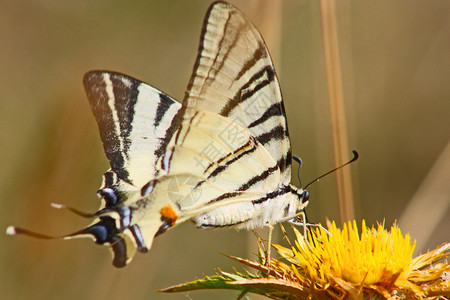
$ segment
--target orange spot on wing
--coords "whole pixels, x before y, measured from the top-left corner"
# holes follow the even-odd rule
[[[160,212],[162,217],[171,220],[171,224],[172,226],[175,224],[178,217],[178,216],[175,211],[174,211],[170,205],[162,208]]]

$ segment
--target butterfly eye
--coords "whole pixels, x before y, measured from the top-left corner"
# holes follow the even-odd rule
[[[310,197],[310,196],[309,192],[305,190],[305,192],[304,190],[301,197],[302,203],[303,203],[308,201]]]

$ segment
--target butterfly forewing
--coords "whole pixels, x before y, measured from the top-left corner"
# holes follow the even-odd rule
[[[212,5],[208,11],[204,22],[197,59],[183,104],[186,108],[185,118],[190,118],[196,110],[207,110],[229,118],[248,128],[251,133],[267,150],[275,161],[279,161],[279,167],[282,173],[282,181],[288,183],[290,179],[291,154],[284,108],[278,81],[268,50],[261,36],[255,27],[242,13],[227,3],[219,2]]]
[[[224,205],[232,202],[231,196],[225,198],[224,195],[230,194],[241,195],[245,193],[248,201],[255,199],[275,189],[281,181],[280,174],[277,164],[266,150],[250,133],[246,128],[230,119],[207,111],[199,111],[191,119],[183,121],[179,131],[178,143],[173,147],[168,176],[164,177],[168,180],[184,175],[192,177],[188,187],[192,190],[185,192],[198,193],[194,203],[190,203],[186,196],[176,203],[184,210],[191,212],[200,208],[204,210],[212,209],[208,205],[216,205],[219,201],[226,200],[219,205]],[[223,128],[233,128],[231,133]],[[273,176],[272,180],[266,180],[268,176]],[[273,169],[267,173],[268,167]],[[262,176],[266,171],[266,177]],[[183,200],[187,200],[186,204]]]

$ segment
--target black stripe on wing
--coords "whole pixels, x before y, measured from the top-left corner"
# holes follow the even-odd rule
[[[207,19],[208,21],[214,8],[214,4],[212,4],[208,9],[208,10],[205,15],[200,38],[200,42],[198,50],[198,54],[195,62],[193,70],[194,70],[193,74],[197,74],[196,73],[201,63],[202,56],[199,54],[203,53],[205,47],[204,45],[205,37],[208,32],[207,28],[208,24]],[[190,94],[189,94],[193,87],[194,83],[196,79],[196,76],[191,76],[191,77],[186,90],[185,95],[183,102],[183,104],[187,104],[187,99],[189,99]]]
[[[287,132],[283,126],[282,125],[278,125],[269,131],[258,136],[256,138],[260,143],[264,145],[272,141],[273,140],[281,140],[287,137]]]
[[[159,174],[160,167],[157,163],[164,153],[170,140],[178,127],[180,117],[182,113],[181,104],[162,92],[136,79],[119,73],[104,71],[91,71],[84,76],[84,83],[90,104],[98,125],[106,156],[110,162],[112,172],[118,175],[114,183],[111,174],[105,174],[105,184],[103,188],[119,184],[121,180],[140,187]],[[139,162],[144,161],[144,166]]]
[[[262,124],[268,120],[273,117],[282,117],[282,122],[277,122],[279,125],[273,128],[269,131],[261,134],[255,137],[261,144],[265,145],[273,140],[280,141],[284,141],[288,144],[290,144],[289,139],[289,135],[288,128],[286,123],[285,112],[283,102],[273,103],[269,108],[267,108],[261,116],[250,124],[249,124],[248,128],[251,129],[258,126]],[[288,145],[287,153],[283,156],[279,162],[280,171],[283,173],[290,168],[292,162],[292,158],[291,149]],[[283,155],[282,153],[279,154]]]
[[[242,185],[238,188],[238,191],[243,191],[247,190],[252,186],[259,182],[264,180],[268,177],[279,168],[277,163],[277,165],[274,166],[267,169],[262,173],[258,175],[255,176]]]
[[[286,185],[274,191],[269,193],[265,196],[258,199],[252,201],[252,204],[256,205],[277,197],[284,194],[288,193],[292,191],[291,187],[288,185]]]
[[[231,11],[223,29],[223,33],[221,39],[217,48],[222,50],[226,47],[226,51],[220,59],[220,63],[217,67],[209,69],[207,77],[205,83],[207,84],[208,80],[215,80],[216,76],[223,68],[229,56],[231,51],[235,46],[239,38],[239,35],[234,35],[233,40],[229,42],[229,36],[225,33],[228,31],[228,27],[231,25],[230,21],[233,17],[234,12]],[[213,65],[215,65],[221,51],[219,51],[214,58],[214,62]],[[202,47],[203,49],[203,43],[204,41],[202,36],[201,41]],[[236,30],[241,31],[242,29],[242,25]],[[201,53],[203,52],[198,52]]]
[[[121,139],[117,125],[113,117],[116,113],[110,105],[110,96],[107,91],[107,82],[105,81],[104,72],[98,72],[94,71],[86,74],[83,80],[86,91],[91,107],[93,113],[96,118],[104,148],[105,153],[110,163],[112,169],[122,180],[129,181],[128,172],[124,167],[125,161],[124,152],[122,152]],[[125,97],[125,91],[119,91],[115,89],[119,97]],[[114,102],[118,99],[112,99]],[[109,74],[105,75],[109,78]]]
[[[253,177],[243,184],[233,192],[226,193],[214,199],[210,200],[207,204],[211,204],[219,201],[225,199],[238,196],[242,194],[252,186],[259,182],[264,180],[268,177],[274,172],[278,169],[278,165],[269,168],[260,174],[257,175]]]
[[[167,146],[171,139],[173,135],[178,129],[181,123],[181,117],[184,113],[184,109],[182,106],[182,108],[178,110],[178,111],[172,120],[172,121],[169,127],[166,132],[166,133],[159,146],[156,150],[155,153],[158,157],[161,157],[165,152]]]
[[[212,179],[214,177],[218,175],[233,163],[237,161],[244,156],[254,152],[256,149],[255,143],[251,140],[250,140],[245,144],[239,148],[231,154],[218,160],[218,162],[216,162],[220,165],[213,171],[211,173],[208,177],[208,179]],[[225,164],[222,163],[225,162]]]
[[[279,161],[273,166],[267,169],[260,174],[256,175],[240,186],[236,190],[232,192],[225,193],[218,197],[207,202],[206,204],[210,204],[226,199],[242,195],[245,191],[249,189],[254,185],[264,180],[270,176],[274,172],[282,166],[286,166],[286,162],[290,162],[291,158],[290,152],[285,156],[281,157]],[[268,194],[267,200],[276,196],[278,196],[272,193]],[[267,198],[265,197],[255,200],[257,205],[258,201],[264,202],[266,200],[260,200]],[[290,191],[286,191],[278,195],[280,195]]]
[[[284,114],[280,106],[280,103],[274,103],[262,114],[260,118],[257,119],[248,125],[248,129],[249,127],[250,129],[259,125],[263,123],[272,117],[277,116],[284,116]]]
[[[258,72],[251,77],[247,83],[243,85],[235,95],[225,106],[220,113],[221,115],[225,116],[229,116],[232,110],[245,101],[250,98],[256,93],[260,90],[268,85],[274,80],[275,76],[275,72],[271,66],[266,66]],[[259,82],[253,89],[249,89],[249,87],[259,80]]]
[[[262,42],[258,42],[258,47],[254,52],[251,58],[246,61],[241,69],[235,78],[236,82],[237,81],[248,71],[257,63],[260,59],[267,58],[267,51],[265,46]]]
[[[278,162],[280,169],[280,170],[282,173],[287,169],[289,169],[292,163],[292,153],[290,147],[288,151],[286,154],[286,156],[282,156]]]
[[[212,4],[208,10],[203,23],[198,52],[194,68],[183,102],[184,106],[194,109],[210,111],[232,119],[249,128],[254,137],[267,138],[266,132],[279,125],[286,128],[285,113],[280,88],[270,56],[264,41],[255,27],[241,12],[229,4],[219,1]],[[285,139],[279,139],[279,136],[275,137],[280,143],[267,143],[267,141],[261,140],[275,161],[289,151],[290,145],[286,129]],[[290,178],[290,165],[279,166],[283,171],[282,182],[288,182]]]
[[[175,144],[178,144],[178,139],[181,133],[179,129],[181,125],[182,121],[182,117],[186,111],[184,105],[177,113],[174,117],[169,127],[166,132],[165,136],[160,145],[155,152],[159,157],[165,155],[171,155],[166,159],[164,158],[161,162],[161,168],[168,172],[170,168],[170,163],[173,155],[173,151],[169,154],[165,153],[167,146],[172,138],[176,131],[178,133],[175,137]],[[198,113],[196,111],[195,115]],[[193,119],[192,117],[191,123]]]
[[[162,119],[166,113],[167,111],[173,103],[170,97],[169,98],[166,94],[160,93],[162,94],[159,94],[160,101],[158,104],[156,112],[156,116],[154,122],[154,127],[158,127]]]
[[[114,98],[115,96],[114,106],[118,117],[120,128],[120,137],[122,141],[122,150],[127,159],[130,159],[128,152],[131,142],[130,134],[133,128],[133,122],[135,114],[135,108],[139,92],[137,87],[141,84],[139,81],[126,78],[120,74],[113,74],[115,73],[109,75],[113,88]]]
[[[207,173],[213,166],[216,166],[214,170],[209,174],[206,180],[202,180],[198,182],[194,189],[197,189],[204,183],[208,180],[212,180],[213,179],[228,168],[232,164],[237,161],[244,156],[252,153],[256,150],[255,141],[250,140],[233,152],[226,155],[220,158],[216,161],[211,163],[206,169],[203,173]]]
[[[215,162],[211,162],[204,172],[205,173],[207,173],[212,166],[217,165],[216,169],[214,171],[213,170],[209,176],[216,176],[217,170],[218,168],[227,166],[234,162],[243,156],[256,150],[255,143],[255,142],[250,139],[243,145],[231,153],[229,153],[221,157],[216,161]]]
[[[161,140],[160,144],[155,150],[155,155],[158,157],[162,157],[165,155],[167,155],[166,152],[167,147],[172,138],[175,133],[180,128],[182,121],[182,117],[185,112],[185,107],[181,106],[181,107],[174,116],[169,127],[167,129],[164,136]],[[160,163],[160,168],[167,172],[169,168],[171,157],[167,160],[163,159]],[[157,120],[159,115],[159,114],[163,115],[159,110],[158,106],[157,116]],[[162,97],[161,100],[166,99]],[[159,174],[155,174],[156,177]],[[174,154],[172,152],[170,155]],[[156,125],[156,119],[155,122]],[[179,130],[178,133],[179,135]]]
[[[232,223],[224,224],[218,225],[220,224],[202,224],[198,227],[211,229],[222,228],[227,228],[238,225],[242,224],[251,220],[252,219],[248,219],[244,220]]]

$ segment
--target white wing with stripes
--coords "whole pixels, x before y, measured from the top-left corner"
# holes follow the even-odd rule
[[[184,118],[190,118],[192,113],[198,110],[207,110],[229,118],[247,128],[258,141],[263,145],[278,164],[281,172],[283,182],[289,183],[290,179],[291,153],[284,107],[278,80],[268,51],[263,39],[256,28],[238,9],[224,2],[217,2],[211,6],[206,15],[201,36],[199,50],[194,69],[183,103],[187,110]]]
[[[217,2],[210,7],[204,21],[199,50],[193,73],[183,103],[182,125],[173,139],[164,159],[170,165],[163,165],[163,169],[168,170],[168,177],[164,180],[169,181],[178,175],[191,169],[190,182],[181,198],[191,199],[193,195],[197,195],[195,207],[201,207],[203,212],[193,218],[199,227],[224,227],[251,228],[275,223],[298,208],[300,194],[290,184],[291,151],[284,108],[279,85],[269,53],[262,38],[257,30],[241,12],[227,3]],[[181,209],[180,213],[190,216],[194,213],[193,207],[181,201],[176,204]],[[267,207],[271,207],[275,213],[267,215]],[[197,184],[192,174],[199,175]],[[206,161],[206,165],[201,165],[201,161]],[[243,209],[246,213],[239,215]]]
[[[167,151],[171,155],[168,175],[159,179],[153,194],[154,199],[169,197],[177,209],[178,222],[192,218],[199,227],[209,228],[230,227],[250,229],[276,223],[281,219],[296,212],[299,204],[300,195],[294,187],[283,183],[282,174],[279,165],[265,148],[251,133],[248,129],[228,118],[207,111],[199,111],[189,120],[183,120],[175,146]],[[178,184],[177,197],[171,194],[174,179],[185,184]],[[280,205],[279,209],[274,208],[274,203]]]
[[[166,145],[171,138],[174,130],[171,130],[172,122],[181,108],[181,104],[162,92],[148,85],[128,76],[119,73],[103,71],[93,71],[86,74],[83,80],[92,111],[96,119],[106,155],[110,163],[111,169],[104,174],[102,186],[98,193],[106,200],[106,207],[123,202],[132,194],[140,192],[143,186],[158,175],[159,171],[156,165],[165,150]]]
[[[306,206],[308,200],[304,191],[290,185],[291,153],[284,108],[278,81],[267,49],[258,31],[240,11],[225,2],[215,2],[210,6],[204,21],[199,50],[193,73],[182,105],[163,93],[129,76],[107,71],[95,71],[85,74],[84,83],[91,106],[98,124],[106,155],[112,168],[104,174],[104,181],[99,193],[105,201],[95,216],[93,224],[65,238],[92,236],[97,243],[110,246],[114,253],[114,266],[122,267],[129,263],[137,251],[146,252],[151,247],[154,237],[187,220],[192,220],[201,228],[233,227],[249,229],[276,223],[291,217]]]

